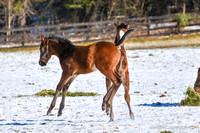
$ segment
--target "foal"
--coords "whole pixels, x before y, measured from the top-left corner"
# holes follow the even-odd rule
[[[86,74],[92,72],[97,69],[103,74],[112,82],[112,86],[104,97],[102,107],[103,111],[105,104],[107,108],[110,108],[113,98],[115,94],[122,82],[120,76],[117,71],[117,66],[119,62],[121,57],[121,53],[117,46],[120,46],[124,42],[126,38],[133,30],[128,30],[116,45],[110,42],[104,41],[100,41],[87,46],[76,46],[72,44],[69,40],[56,37],[50,37],[46,39],[42,35],[41,38],[40,53],[40,57],[39,64],[44,67],[48,62],[52,55],[54,55],[58,57],[60,61],[61,67],[63,71],[60,81],[57,86],[55,95],[47,112],[47,115],[49,115],[54,107],[58,96],[61,90],[63,91],[62,99],[60,105],[58,113],[58,117],[62,115],[62,111],[64,107],[66,93],[70,85],[76,77],[80,74]]]
[[[124,44],[121,45],[117,47],[119,48],[121,52],[121,56],[120,61],[117,67],[118,74],[122,77],[122,83],[125,89],[125,94],[124,96],[126,101],[129,108],[130,113],[129,111],[130,117],[132,119],[134,119],[134,116],[131,109],[130,104],[129,86],[129,78],[128,63],[126,55],[126,51],[124,47]],[[115,27],[116,25],[117,30],[115,40],[114,42],[116,46],[117,44],[120,40],[126,31],[127,31],[129,27],[128,23],[126,26],[124,23],[118,24],[119,23],[114,23]],[[106,80],[106,85],[107,90],[108,92],[109,88],[111,88],[112,83],[107,77]],[[112,104],[111,103],[110,112],[110,119],[111,117],[110,121],[113,121],[114,115],[112,108]],[[107,116],[109,113],[109,108],[106,108]]]

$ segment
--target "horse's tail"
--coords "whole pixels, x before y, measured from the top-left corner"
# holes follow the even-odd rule
[[[115,45],[118,46],[122,45],[126,39],[130,34],[130,33],[134,31],[136,29],[131,29],[127,31],[122,37]]]

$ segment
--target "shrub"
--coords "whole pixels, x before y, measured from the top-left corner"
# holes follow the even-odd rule
[[[186,94],[187,96],[188,94],[187,98],[186,98],[183,100],[182,100],[180,105],[183,106],[200,106],[200,96],[195,90],[190,87],[188,87]]]
[[[189,14],[179,14],[175,16],[175,19],[180,27],[183,27],[189,25],[189,21],[187,20],[191,19],[191,15]]]

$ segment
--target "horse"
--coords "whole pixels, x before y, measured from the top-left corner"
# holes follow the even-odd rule
[[[79,74],[85,74],[90,73],[96,70],[96,69],[100,71],[108,79],[113,83],[109,90],[103,98],[102,109],[104,112],[105,108],[109,109],[111,105],[113,98],[115,94],[122,82],[121,77],[117,71],[117,66],[119,62],[121,57],[121,53],[118,47],[123,44],[126,39],[130,34],[134,30],[128,30],[120,40],[117,44],[110,42],[106,41],[102,41],[96,42],[87,46],[75,46],[70,40],[59,37],[50,37],[46,38],[43,36],[41,36],[40,53],[39,66],[46,66],[48,62],[52,55],[58,56],[62,70],[62,75],[60,80],[57,86],[55,94],[46,115],[49,115],[54,107],[57,99],[62,89],[63,94],[58,113],[58,117],[62,115],[62,110],[64,109],[65,101],[65,97],[68,89],[70,85]],[[130,112],[130,116],[134,116],[129,106]],[[129,105],[131,103],[126,103]],[[131,101],[126,101],[129,102]]]
[[[118,73],[122,78],[122,83],[124,87],[125,91],[125,95],[124,96],[129,108],[130,113],[129,111],[130,117],[132,119],[134,119],[134,116],[131,109],[130,104],[129,86],[129,78],[128,63],[126,53],[126,51],[124,47],[124,42],[122,45],[118,46],[121,52],[121,56],[120,61],[117,66],[117,69]],[[117,45],[117,44],[123,36],[125,32],[129,29],[129,25],[127,23],[127,25],[123,23],[119,24],[120,23],[114,23],[114,24],[116,28],[116,38],[115,36],[114,44]],[[112,107],[112,103],[110,107],[110,111],[109,113],[109,109],[106,110],[108,116],[110,113],[110,121],[113,121],[114,115]],[[111,79],[110,81],[107,77],[106,79],[106,84],[107,92],[112,85]]]
[[[200,68],[198,68],[197,77],[197,78],[194,85],[194,90],[198,93],[200,93]]]

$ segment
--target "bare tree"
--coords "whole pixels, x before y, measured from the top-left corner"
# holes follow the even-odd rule
[[[5,23],[6,29],[10,29],[11,27],[11,22],[12,18],[10,10],[11,10],[12,5],[11,0],[2,0],[1,2],[0,0],[0,4],[3,8],[3,12],[5,16]],[[10,35],[10,31],[7,31],[6,34],[8,37]],[[7,39],[6,37],[6,41],[9,41]]]

